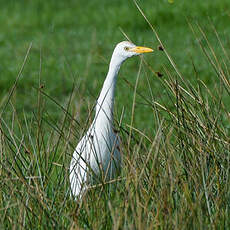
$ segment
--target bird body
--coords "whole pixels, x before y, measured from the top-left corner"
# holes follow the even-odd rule
[[[119,150],[120,138],[114,131],[113,126],[113,114],[114,96],[118,72],[122,63],[129,57],[147,52],[152,52],[153,50],[149,48],[137,46],[130,42],[125,41],[117,44],[112,56],[109,67],[109,70],[96,104],[96,108],[95,117],[89,129],[79,142],[74,152],[70,165],[70,182],[72,194],[75,198],[81,197],[84,192],[87,188],[88,184],[94,184],[100,182],[101,180],[106,181],[113,179],[120,171],[121,163],[121,154]]]

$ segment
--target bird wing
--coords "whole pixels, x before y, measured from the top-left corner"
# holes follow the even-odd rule
[[[90,146],[92,141],[87,133],[81,140],[78,144],[73,154],[73,156],[70,165],[70,183],[73,197],[81,196],[86,189],[87,187],[86,182],[87,184],[87,166],[89,158]]]

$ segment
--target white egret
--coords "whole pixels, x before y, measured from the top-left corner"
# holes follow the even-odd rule
[[[113,179],[119,171],[121,164],[121,154],[119,150],[119,139],[118,135],[114,133],[113,126],[113,114],[114,94],[116,83],[117,75],[121,65],[127,58],[144,53],[152,52],[152,49],[145,47],[137,46],[128,41],[124,41],[117,44],[112,55],[108,72],[98,99],[96,105],[96,110],[95,117],[89,129],[79,142],[74,152],[70,165],[70,182],[72,195],[76,198],[80,198],[85,190],[86,190],[89,184],[94,184],[101,181],[101,180],[106,181]]]

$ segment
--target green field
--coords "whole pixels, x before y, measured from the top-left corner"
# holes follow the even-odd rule
[[[0,0],[0,129],[0,229],[226,229],[230,228],[230,115],[229,100],[230,92],[230,26],[230,0],[191,1],[167,0],[137,1],[144,14],[142,14],[133,0],[126,1],[116,0],[87,1],[79,0],[62,1],[20,0]],[[144,45],[155,49],[154,53],[128,60],[123,65],[118,77],[115,106],[115,125],[122,137],[123,161],[123,169],[121,175],[111,188],[108,184],[90,189],[80,204],[72,200],[69,195],[68,166],[74,149],[93,117],[93,108],[107,72],[111,55],[116,44],[126,39],[124,34],[137,45]],[[161,42],[166,51],[157,50]],[[160,78],[156,75],[158,71],[164,75]]]

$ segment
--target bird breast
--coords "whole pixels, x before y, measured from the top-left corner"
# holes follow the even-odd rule
[[[90,140],[91,145],[89,151],[89,162],[90,166],[94,172],[95,174],[99,174],[103,172],[107,179],[112,178],[116,172],[119,167],[121,159],[120,153],[118,149],[120,142],[118,135],[117,135],[111,130],[97,130],[97,132],[94,132],[90,134],[91,142]]]

